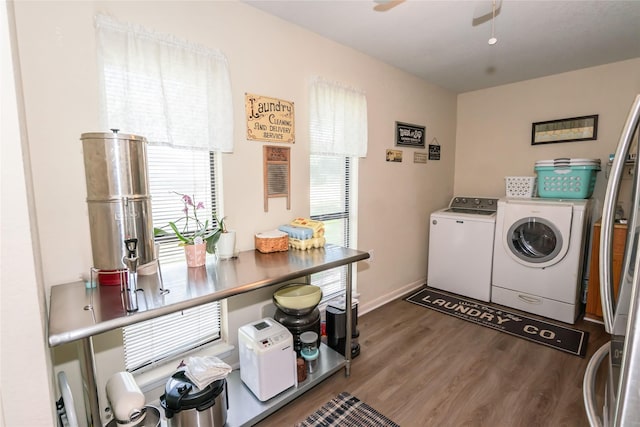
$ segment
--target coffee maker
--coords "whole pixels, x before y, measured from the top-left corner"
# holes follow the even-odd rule
[[[326,311],[326,323],[327,345],[339,353],[345,356],[346,338],[346,313],[345,306],[346,304],[344,299],[338,299],[329,301]],[[354,358],[360,354],[359,333],[357,326],[358,300],[352,301],[351,334],[351,357]]]

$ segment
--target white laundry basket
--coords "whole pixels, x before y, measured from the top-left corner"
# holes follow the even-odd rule
[[[507,197],[516,198],[530,198],[534,197],[535,193],[536,185],[536,177],[524,176],[505,176],[506,195]]]

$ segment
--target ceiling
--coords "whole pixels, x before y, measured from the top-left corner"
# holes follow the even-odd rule
[[[498,0],[494,28],[497,44],[488,45],[492,29],[492,0],[467,1],[407,0],[383,12],[375,11],[376,2],[369,0],[334,1],[330,0],[244,0],[250,5],[399,68],[444,88],[460,93],[628,59],[640,57],[640,0],[559,1],[541,0]]]

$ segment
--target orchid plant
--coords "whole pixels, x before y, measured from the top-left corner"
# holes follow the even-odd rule
[[[216,244],[219,239],[221,233],[226,232],[226,226],[224,222],[224,218],[220,219],[214,216],[212,224],[207,218],[204,222],[198,217],[198,211],[206,208],[203,202],[195,202],[194,198],[188,195],[175,192],[181,197],[183,205],[182,213],[185,215],[175,221],[170,221],[167,226],[159,228],[154,228],[154,236],[158,237],[166,235],[167,231],[163,228],[169,227],[180,241],[179,245],[182,246],[206,243],[206,249],[208,253],[214,253]]]

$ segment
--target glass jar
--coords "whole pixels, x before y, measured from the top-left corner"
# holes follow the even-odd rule
[[[300,334],[301,348],[300,352],[302,357],[306,363],[308,373],[312,373],[316,372],[318,367],[318,363],[319,351],[317,342],[318,336],[316,332],[311,331],[307,331]]]

